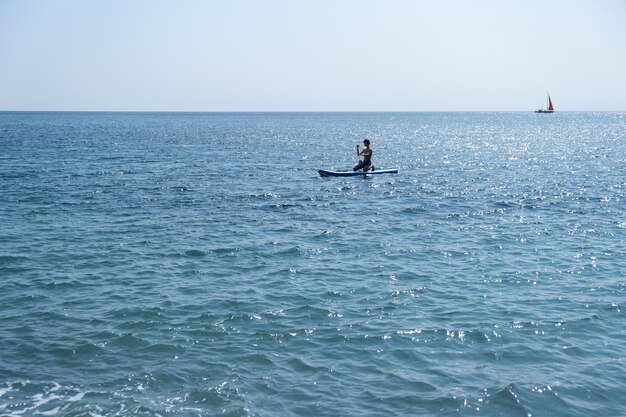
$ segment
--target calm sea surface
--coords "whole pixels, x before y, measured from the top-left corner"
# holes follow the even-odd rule
[[[144,416],[626,416],[626,113],[570,113],[538,114],[530,113],[298,113],[294,114],[110,113],[0,113],[0,415]],[[358,161],[354,149],[366,137],[371,139],[377,168],[399,168],[399,174],[359,178],[319,178],[317,169],[348,169]]]

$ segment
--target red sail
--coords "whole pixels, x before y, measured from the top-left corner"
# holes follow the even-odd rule
[[[554,111],[552,110],[554,110],[553,105],[551,101],[551,99],[549,95],[548,98],[548,105],[549,103],[548,110]]]

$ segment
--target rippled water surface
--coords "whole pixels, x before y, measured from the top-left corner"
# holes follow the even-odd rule
[[[428,416],[626,416],[626,323],[623,309],[626,303],[626,115],[622,113],[499,113],[243,114],[0,113],[0,415],[353,416],[423,415]],[[356,161],[354,146],[370,137],[377,168],[399,168],[399,174],[359,178],[319,178],[317,169],[349,169]]]

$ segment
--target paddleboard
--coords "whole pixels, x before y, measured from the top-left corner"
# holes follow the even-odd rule
[[[339,171],[319,170],[319,175],[323,177],[339,177],[362,176],[368,175],[389,174],[397,174],[399,169],[387,169],[385,170],[378,170],[363,172],[365,171]]]

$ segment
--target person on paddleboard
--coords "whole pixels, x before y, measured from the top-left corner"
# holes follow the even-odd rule
[[[371,161],[372,154],[372,150],[370,147],[370,143],[369,139],[364,139],[363,143],[365,148],[361,152],[359,145],[356,145],[357,156],[363,156],[363,159],[359,161],[357,165],[353,167],[353,172],[362,169],[365,171],[374,170]]]

